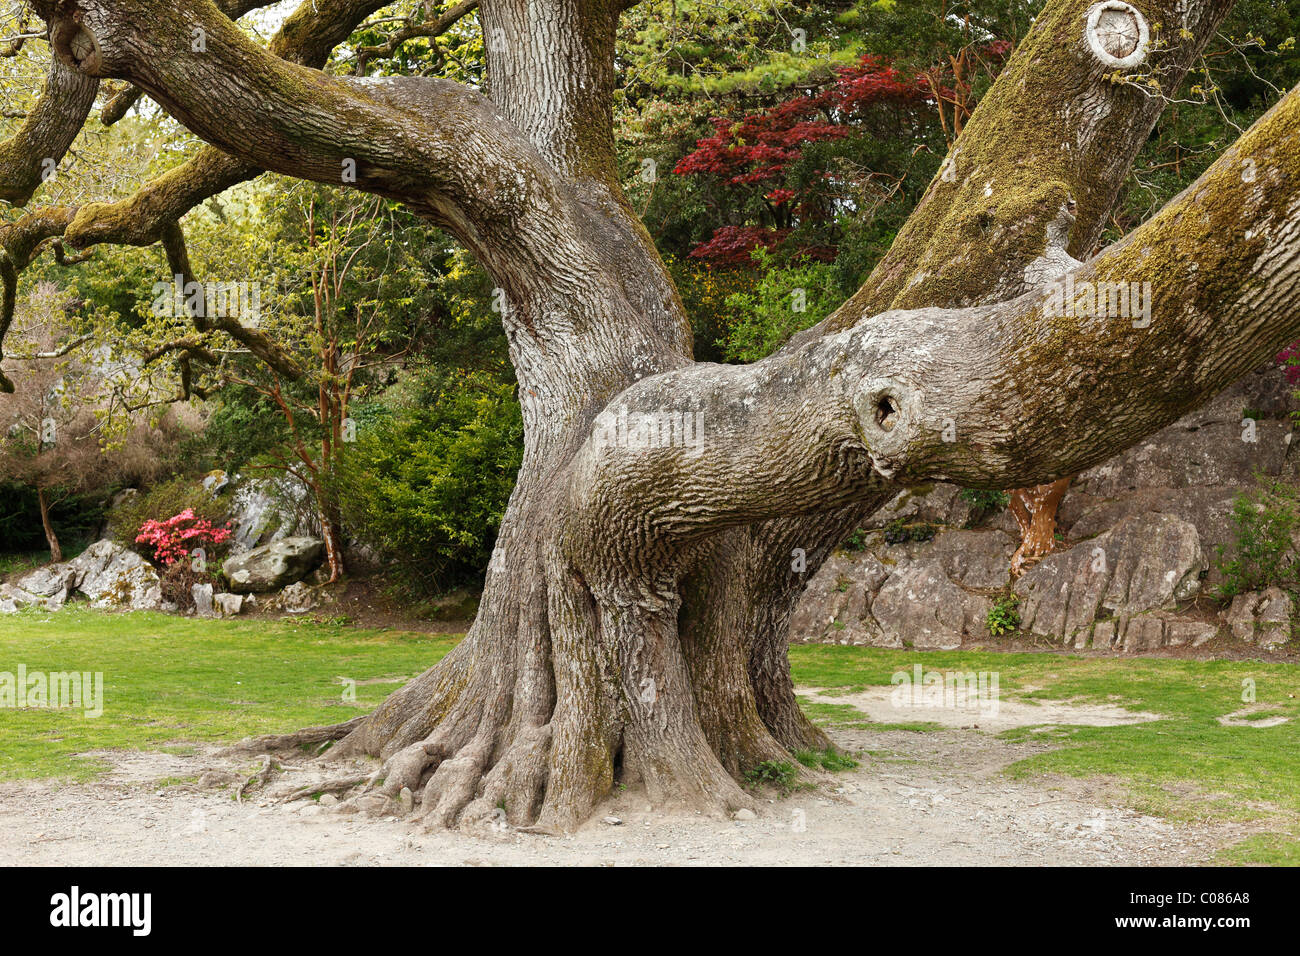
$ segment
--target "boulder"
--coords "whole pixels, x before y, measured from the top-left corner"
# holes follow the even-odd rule
[[[42,601],[55,597],[59,606],[76,585],[76,572],[69,562],[48,565],[34,570],[15,581],[12,587],[28,596],[32,596]]]
[[[1089,630],[1098,618],[1120,617],[1115,640],[1122,639],[1127,619],[1150,610],[1174,608],[1178,601],[1190,599],[1200,588],[1200,575],[1208,568],[1195,527],[1188,522],[1172,515],[1154,513],[1131,516],[1103,535],[1046,557],[1017,580],[1014,591],[1021,597],[1022,630],[1029,633],[1060,638],[1075,644],[1078,632]]]
[[[1259,643],[1261,647],[1271,647],[1287,642],[1291,635],[1291,618],[1294,611],[1294,601],[1288,593],[1276,587],[1271,587],[1261,592],[1252,592],[1235,596],[1231,606],[1221,614],[1235,638],[1251,643]]]
[[[299,483],[286,480],[254,479],[241,482],[231,495],[230,508],[232,537],[230,544],[232,553],[244,552],[275,541],[294,536],[316,537],[320,535],[319,521],[306,505],[306,493]]]
[[[1165,619],[1164,630],[1164,646],[1185,646],[1198,647],[1214,639],[1219,634],[1219,627],[1211,623],[1167,615]]]
[[[229,478],[227,474],[224,470],[217,470],[206,475],[201,483],[203,488],[211,494],[213,498],[217,498],[220,493],[229,483]]]
[[[1010,560],[1018,543],[1005,533],[997,529],[979,530],[951,529],[936,535],[925,553],[939,561],[945,572],[952,581],[965,588],[994,590],[1006,587],[1010,580]]]
[[[75,588],[89,599],[92,607],[124,609],[158,609],[162,603],[160,580],[157,571],[141,556],[108,539],[103,539],[93,544],[76,558],[66,564],[74,571]]]
[[[964,637],[987,638],[989,634],[985,622],[992,602],[988,599],[968,593],[950,580],[939,561],[932,558],[906,567],[889,577],[871,604],[871,613],[886,640],[895,646],[910,646],[920,649],[952,649],[960,646]]]
[[[300,581],[285,588],[275,599],[275,605],[284,612],[292,614],[306,613],[318,606],[314,590],[304,583]]]
[[[834,552],[808,582],[791,618],[790,639],[795,642],[872,643],[868,638],[877,634],[879,629],[864,620],[871,601],[889,575],[885,567],[871,552]]]
[[[225,559],[223,571],[228,580],[239,589],[256,592],[274,591],[301,580],[320,563],[324,555],[324,542],[317,538],[305,537],[287,537]]]
[[[902,490],[897,496],[866,519],[862,527],[866,530],[879,530],[898,520],[910,523],[927,523],[946,526],[963,527],[973,515],[974,508],[961,497],[961,489],[951,484],[936,483],[932,485],[923,485]]]
[[[1212,401],[1112,459],[1080,474],[1072,484],[1076,491],[1109,499],[1135,489],[1226,485],[1251,486],[1255,472],[1278,476],[1288,469],[1291,434],[1290,414],[1296,404],[1283,377],[1274,366],[1246,376]],[[1241,423],[1248,413],[1254,422],[1253,431]]]
[[[57,595],[45,596],[29,592],[14,585],[5,584],[0,586],[0,610],[11,612],[36,605],[49,609],[56,609],[62,606],[64,595]],[[54,601],[53,607],[47,602]]]
[[[219,617],[232,617],[241,613],[244,603],[244,596],[232,593],[222,593],[212,596],[212,606]]]
[[[212,583],[197,583],[191,586],[191,593],[197,615],[203,617],[213,616],[214,589]]]
[[[1060,524],[1072,539],[1087,539],[1105,532],[1123,520],[1137,514],[1152,512],[1175,515],[1192,524],[1196,529],[1204,551],[1211,554],[1215,547],[1229,542],[1232,538],[1231,512],[1234,500],[1244,488],[1234,485],[1182,488],[1156,488],[1137,490],[1118,499],[1101,499],[1090,496],[1070,494],[1067,499],[1082,500],[1077,514],[1065,521],[1066,507],[1062,504]]]
[[[1140,489],[1117,499],[1107,500],[1085,495],[1068,494],[1060,512],[1059,523],[1072,540],[1085,540],[1103,533],[1129,517],[1148,512],[1171,514],[1186,520],[1196,528],[1202,549],[1207,556],[1217,554],[1219,548],[1230,546],[1236,538],[1231,516],[1234,501],[1245,488],[1230,485],[1205,487]],[[1223,581],[1222,574],[1212,561],[1204,585],[1208,590],[1218,587]],[[1067,512],[1066,502],[1071,506]]]
[[[1111,626],[1103,629],[1101,621],[1094,630],[1093,646],[1099,648],[1113,647],[1128,652],[1139,652],[1179,646],[1200,646],[1216,636],[1219,629],[1214,624],[1183,618],[1166,611],[1154,611],[1126,619],[1103,622]],[[1076,647],[1085,646],[1076,640]]]
[[[75,590],[88,597],[92,607],[126,609],[156,609],[163,603],[158,573],[144,558],[109,539],[103,539],[96,542],[71,561],[50,565],[29,573],[7,588],[5,594],[19,604],[39,603],[51,610],[59,608]]]

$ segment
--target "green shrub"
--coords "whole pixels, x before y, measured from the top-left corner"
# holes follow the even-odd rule
[[[896,544],[910,542],[924,542],[932,540],[940,529],[939,525],[927,522],[908,523],[904,519],[900,518],[889,523],[884,530],[883,537],[887,544]]]
[[[217,394],[202,430],[190,436],[182,443],[181,453],[190,468],[221,469],[230,474],[241,472],[252,461],[280,449],[292,438],[283,414],[271,401],[246,385],[230,385]]]
[[[752,292],[737,292],[726,297],[726,309],[734,317],[726,337],[717,343],[726,361],[752,362],[768,356],[796,332],[816,324],[842,303],[845,297],[838,287],[834,267],[825,263],[805,261],[785,266],[777,265],[767,251],[759,250],[753,254],[758,266],[758,278]]]
[[[522,419],[512,386],[483,374],[436,371],[425,372],[392,389],[381,402],[357,411],[357,441],[347,445],[339,468],[338,487],[345,528],[388,562],[402,587],[412,595],[428,595],[482,579],[522,456]]]
[[[1013,593],[999,598],[990,609],[986,617],[986,626],[992,635],[998,636],[1017,630],[1021,623],[1021,617],[1018,609],[1019,597]]]
[[[842,549],[853,552],[860,552],[866,549],[866,532],[861,529],[857,529],[843,542]]]
[[[43,531],[35,489],[25,485],[0,481],[0,552],[39,555],[38,565],[49,561],[48,547]],[[111,496],[104,488],[84,493],[53,492],[49,496],[51,521],[62,546],[65,559],[73,557],[94,541],[107,513],[107,503]]]
[[[999,513],[1009,505],[1010,495],[1004,491],[977,489],[961,489],[960,498],[972,506],[971,522],[974,523],[991,514]]]
[[[758,764],[744,774],[747,783],[752,789],[764,785],[774,785],[784,794],[788,794],[795,789],[798,778],[798,771],[795,765],[787,761],[768,760]]]
[[[1257,491],[1238,495],[1234,500],[1230,518],[1233,528],[1233,540],[1229,546],[1219,546],[1216,564],[1224,579],[1217,591],[1223,599],[1273,586],[1291,587],[1296,584],[1298,570],[1291,537],[1300,521],[1297,505],[1298,490],[1281,482],[1272,481]]]
[[[166,520],[190,508],[197,518],[205,519],[219,526],[227,524],[230,519],[228,495],[215,498],[202,486],[200,478],[181,475],[124,499],[109,513],[108,531],[111,538],[126,547],[137,549],[135,538],[142,524],[148,520]]]

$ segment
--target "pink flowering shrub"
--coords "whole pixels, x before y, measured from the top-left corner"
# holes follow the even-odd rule
[[[1300,384],[1300,341],[1288,346],[1275,357],[1275,361],[1284,368],[1284,372],[1287,383],[1291,385]]]
[[[189,557],[194,547],[207,549],[225,544],[231,539],[231,531],[227,528],[218,526],[209,520],[195,515],[192,509],[188,508],[174,516],[162,521],[154,519],[147,520],[140,527],[135,541],[152,549],[154,560],[167,568]]]

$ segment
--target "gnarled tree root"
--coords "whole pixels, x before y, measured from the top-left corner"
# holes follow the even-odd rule
[[[366,720],[368,715],[360,715],[342,723],[326,726],[311,727],[287,734],[272,734],[246,738],[221,751],[219,755],[230,755],[244,753],[267,753],[297,749],[311,745],[328,743],[342,739],[355,730]]]

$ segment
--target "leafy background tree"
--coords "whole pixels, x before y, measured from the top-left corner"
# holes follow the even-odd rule
[[[62,315],[66,296],[56,285],[42,282],[18,304],[3,370],[16,387],[13,393],[0,393],[0,476],[17,494],[11,499],[4,522],[7,549],[17,550],[33,538],[33,525],[42,532],[52,562],[66,558],[60,530],[70,532],[79,545],[101,517],[106,493],[125,480],[142,480],[163,474],[172,464],[183,429],[171,408],[138,401],[139,391],[132,386],[134,369],[131,363],[115,362],[109,349],[89,350],[83,337],[74,335]],[[40,524],[32,521],[32,502]]]

